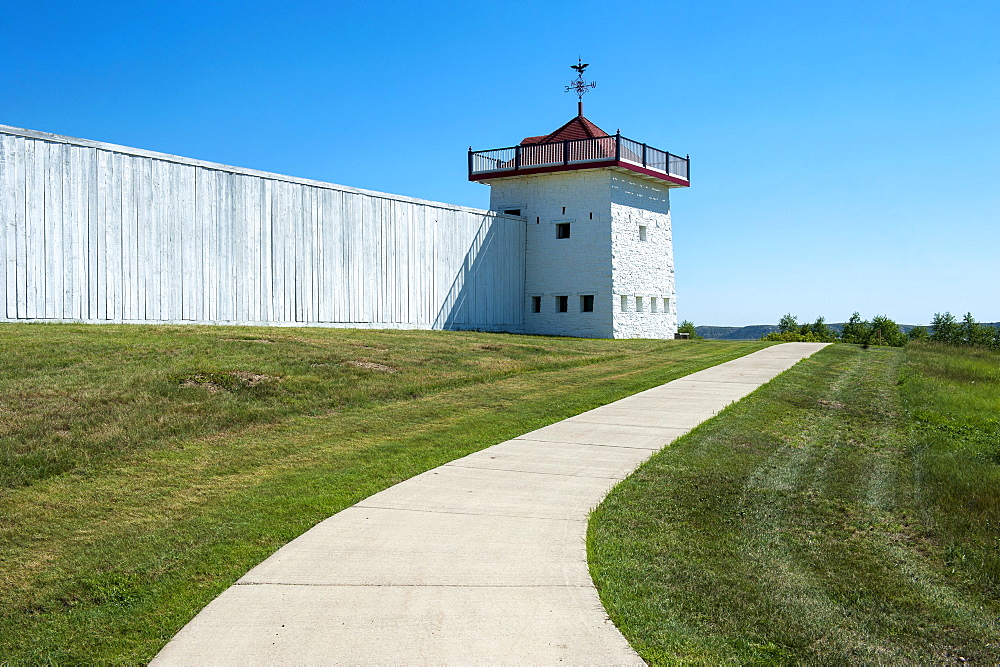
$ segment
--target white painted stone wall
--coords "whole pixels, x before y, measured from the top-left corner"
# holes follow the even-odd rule
[[[484,211],[255,171],[102,143],[0,126],[0,321],[168,322],[409,328],[441,328],[519,331],[523,320],[524,221]]]
[[[611,179],[611,234],[613,278],[613,291],[616,296],[613,327],[615,338],[672,338],[677,330],[671,220],[668,189],[652,181],[613,171]]]
[[[595,170],[534,175],[497,180],[491,183],[491,210],[500,212],[519,208],[526,223],[524,311],[524,330],[530,333],[608,338],[612,336],[611,319],[611,258],[610,195],[607,171]],[[594,295],[594,312],[581,312],[583,295]],[[557,239],[556,225],[570,223],[570,238]],[[568,296],[568,312],[557,312],[558,296]],[[532,297],[541,297],[541,313],[532,313]]]
[[[524,329],[532,333],[614,338],[672,338],[677,327],[668,188],[619,170],[597,169],[524,176],[491,180],[491,209],[500,212],[517,208],[526,221]],[[594,294],[594,313],[581,313],[581,295]],[[571,223],[570,239],[556,238],[556,224]],[[557,296],[568,295],[568,313],[556,312]],[[542,297],[541,313],[532,313],[532,300],[536,296]],[[639,226],[646,227],[646,241],[640,240]],[[621,296],[625,296],[627,307],[623,312]],[[641,308],[637,308],[636,296],[641,298]]]

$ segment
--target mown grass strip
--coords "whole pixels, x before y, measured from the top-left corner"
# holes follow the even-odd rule
[[[944,551],[946,566],[964,575],[971,590],[984,592],[993,599],[1000,599],[1000,352],[974,347],[957,348],[944,344],[927,343],[908,347],[900,384],[902,398],[911,429],[913,453],[916,464],[921,522]]]
[[[901,401],[899,380],[904,350],[836,345],[819,352],[657,455],[613,491],[592,516],[587,540],[592,573],[609,614],[643,658],[652,664],[740,662],[745,663],[921,663],[1000,659],[998,597],[975,568],[954,568],[941,524],[955,523],[931,496],[929,479],[943,470],[912,436],[911,414]],[[907,406],[927,403],[926,393],[949,394],[923,382],[925,367],[918,354],[907,359]],[[940,518],[934,526],[924,520],[928,514]],[[978,477],[979,486],[996,477]]]
[[[40,470],[29,470],[0,493],[0,662],[146,662],[198,610],[263,558],[322,519],[390,485],[458,457],[604,403],[759,349],[760,343],[703,343],[651,341],[594,341],[451,332],[379,332],[191,327],[56,327],[14,328],[20,346],[41,354],[34,371],[0,387],[0,403],[19,406],[5,417],[4,427],[21,449],[44,451]],[[46,413],[73,410],[81,430],[106,444],[79,451],[65,443],[54,449],[34,438]],[[178,378],[208,372],[246,372],[283,378],[267,392],[244,391],[239,385],[216,392],[179,385]],[[178,419],[187,424],[165,434],[144,427],[148,418],[162,424]],[[118,433],[134,428],[146,434],[120,446],[103,429]],[[45,467],[54,451],[71,457],[65,471]],[[390,366],[399,372],[389,373],[344,363],[355,360]],[[71,388],[102,400],[73,406]],[[8,365],[31,355],[2,348]],[[235,336],[267,337],[270,343],[226,341]],[[114,410],[95,415],[107,397],[117,397]],[[27,394],[46,398],[26,402]]]

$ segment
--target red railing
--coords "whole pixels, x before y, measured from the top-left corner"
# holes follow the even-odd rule
[[[515,174],[519,172],[536,171],[562,167],[585,166],[589,163],[605,163],[641,167],[645,170],[690,182],[690,158],[677,156],[616,134],[608,136],[537,144],[531,144],[480,151],[469,151],[468,166],[470,179],[490,174]]]

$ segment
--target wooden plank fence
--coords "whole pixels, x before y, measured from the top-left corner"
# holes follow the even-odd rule
[[[524,220],[478,210],[244,169],[0,125],[0,321],[47,320],[52,321],[208,323],[518,330],[523,326]]]

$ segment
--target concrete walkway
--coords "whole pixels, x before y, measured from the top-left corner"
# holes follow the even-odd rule
[[[199,613],[159,654],[152,664],[353,663],[514,663],[643,664],[603,610],[587,570],[585,543],[588,514],[617,483],[658,450],[824,345],[792,342],[771,347],[612,403],[446,464],[376,494],[322,522],[263,561]]]

